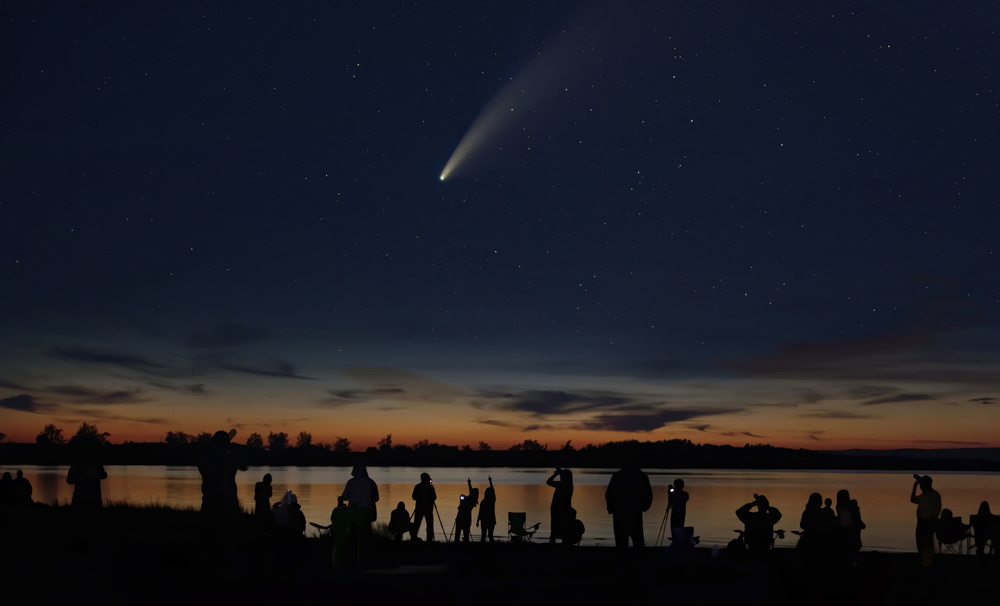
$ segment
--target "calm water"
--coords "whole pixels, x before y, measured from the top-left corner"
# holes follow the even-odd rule
[[[801,512],[811,491],[835,499],[837,490],[846,489],[858,500],[867,529],[861,534],[865,550],[914,551],[915,506],[908,502],[913,480],[910,472],[689,470],[647,469],[654,491],[654,502],[644,519],[647,544],[653,544],[662,523],[667,502],[667,485],[682,477],[690,496],[687,519],[704,546],[725,545],[741,526],[733,512],[759,492],[784,514],[777,527],[790,531],[797,528]],[[482,494],[492,474],[497,496],[497,536],[505,535],[507,511],[527,511],[529,524],[542,523],[537,539],[547,539],[549,528],[549,507],[553,490],[544,484],[552,470],[532,468],[514,469],[372,467],[368,472],[380,487],[379,522],[387,522],[391,511],[400,500],[413,512],[412,490],[423,470],[431,474],[438,495],[437,506],[446,530],[452,530],[459,496],[467,492],[466,478],[471,478]],[[200,507],[200,475],[195,467],[131,466],[109,466],[102,488],[105,501]],[[308,521],[329,524],[329,515],[350,476],[348,467],[269,467],[238,473],[239,496],[246,509],[253,509],[253,485],[269,472],[273,475],[274,501],[289,488],[296,493]],[[583,544],[613,545],[611,518],[605,511],[604,492],[614,469],[575,470],[573,503],[586,527]],[[939,472],[933,475],[944,505],[966,521],[984,499],[991,502],[994,511],[1000,510],[1000,473]],[[73,487],[65,483],[67,466],[22,466],[22,470],[33,486],[35,501],[69,503]],[[789,533],[779,546],[794,546],[796,537]],[[435,519],[436,535],[441,538],[440,524]]]

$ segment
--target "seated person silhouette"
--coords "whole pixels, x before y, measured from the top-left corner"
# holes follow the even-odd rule
[[[288,539],[304,537],[306,526],[306,519],[297,500],[297,496],[290,490],[287,490],[280,501],[273,507],[273,514],[275,531],[278,536]]]
[[[585,526],[582,521],[578,519],[577,512],[575,508],[570,507],[567,514],[562,540],[563,544],[574,545],[580,543],[585,532]]]
[[[1000,542],[1000,516],[992,514],[987,501],[982,501],[976,514],[969,516],[977,555],[985,555],[987,548],[994,556],[999,555]]]
[[[405,507],[405,503],[401,500],[391,514],[388,529],[394,540],[398,542],[402,540],[403,534],[410,532],[412,527],[410,516]]]
[[[745,524],[743,536],[747,549],[752,552],[765,552],[771,548],[773,544],[774,525],[781,519],[782,515],[779,510],[770,506],[766,496],[754,494],[754,501],[740,507],[736,512],[738,519]],[[750,511],[756,506],[756,511]]]
[[[940,542],[945,545],[953,545],[971,536],[970,531],[970,526],[962,522],[960,517],[955,517],[953,513],[950,509],[945,508],[941,510],[941,515],[938,522],[937,537]]]

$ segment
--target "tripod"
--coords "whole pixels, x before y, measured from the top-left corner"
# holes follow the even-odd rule
[[[671,508],[669,503],[665,511],[659,529],[654,546],[660,546],[665,536],[665,531],[668,527],[668,515]]]
[[[450,537],[449,533],[445,531],[445,527],[441,519],[439,511],[435,501],[434,506],[434,510],[437,515],[442,533],[446,534],[446,541],[450,542]]]

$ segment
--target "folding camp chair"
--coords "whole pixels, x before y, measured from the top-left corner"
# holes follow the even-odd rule
[[[526,512],[508,512],[508,539],[512,542],[531,542],[533,535],[538,529],[541,523],[537,523],[530,527],[526,526]]]
[[[977,550],[977,555],[981,555],[989,553],[997,556],[997,548],[1000,547],[1000,516],[992,515],[984,515],[974,514],[970,516],[970,525],[972,529],[972,539]]]
[[[938,540],[938,551],[943,554],[948,553],[959,554],[968,553],[971,536],[969,525],[963,524],[960,516],[954,516],[950,510],[944,508],[935,533]]]

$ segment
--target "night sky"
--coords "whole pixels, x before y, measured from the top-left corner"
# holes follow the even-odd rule
[[[1000,4],[975,2],[667,2],[583,4],[515,1],[498,3],[304,2],[11,2],[0,4],[0,426],[8,441],[30,441],[49,422],[71,435],[81,422],[94,423],[115,442],[236,427],[240,434],[309,431],[316,442],[345,437],[359,450],[391,432],[394,443],[434,442],[503,448],[530,438],[553,448],[628,439],[728,444],[762,443],[815,449],[1000,446],[1000,142]],[[454,169],[441,179],[445,165],[470,128]]]

